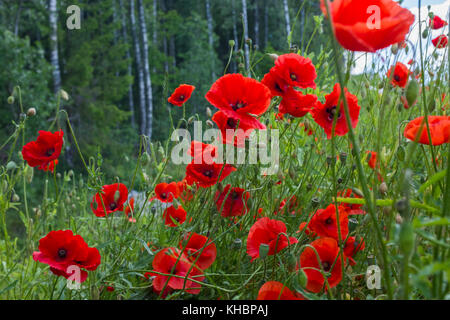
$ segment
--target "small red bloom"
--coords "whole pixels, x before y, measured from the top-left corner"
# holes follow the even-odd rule
[[[344,251],[346,257],[349,258],[349,261],[352,266],[356,264],[356,262],[353,258],[353,257],[357,252],[362,251],[365,247],[365,243],[363,239],[359,240],[358,242],[354,236],[348,238],[345,244]]]
[[[294,117],[302,117],[306,115],[312,108],[315,104],[317,100],[317,96],[310,94],[305,95],[298,91],[290,87],[283,96],[282,100],[279,107],[279,112],[283,114],[289,114]]]
[[[124,212],[125,214],[128,218],[130,222],[136,222],[136,219],[133,218],[134,208],[134,198],[132,198],[128,200],[128,204],[125,208]]]
[[[102,191],[95,194],[91,204],[91,208],[94,214],[98,217],[103,217],[117,211],[124,211],[124,203],[127,201],[128,193],[127,187],[121,183],[116,183],[111,185],[106,185],[102,187]],[[95,208],[93,207],[95,203]]]
[[[302,222],[299,227],[299,230],[295,233],[299,233],[303,232],[310,237],[313,238],[317,237],[317,234],[308,227],[308,223],[306,222]]]
[[[270,72],[274,74],[274,76],[279,78],[290,86],[302,88],[316,88],[315,80],[317,76],[316,71],[311,59],[303,57],[295,53],[291,53],[285,54],[279,56],[275,62],[275,66]],[[286,92],[288,88],[284,89],[280,90]]]
[[[189,293],[194,294],[199,294],[201,285],[192,281],[192,280],[201,282],[205,278],[201,269],[199,269],[196,265],[192,266],[192,264],[180,250],[176,248],[167,248],[158,252],[155,256],[152,263],[153,271],[166,274],[168,275],[161,275],[153,272],[149,272],[145,274],[146,277],[151,276],[156,276],[153,280],[153,290],[160,293],[166,286],[166,289],[184,290]],[[173,275],[180,276],[175,278]]]
[[[205,188],[212,186],[226,178],[231,172],[236,171],[236,168],[228,164],[218,164],[214,163],[210,164],[201,164],[189,163],[186,168],[186,177],[185,177],[187,184],[191,185],[195,183],[200,187]]]
[[[212,86],[205,96],[208,101],[217,108],[225,112],[228,111],[232,111],[242,115],[249,115],[247,114],[259,115],[263,114],[269,107],[271,99],[271,94],[269,89],[264,85],[254,79],[245,77],[240,74],[227,74],[218,79]]]
[[[247,201],[251,195],[243,189],[239,188],[232,188],[229,183],[222,192],[218,191],[215,196],[216,205],[217,209],[223,217],[238,216],[244,215],[248,212]]]
[[[314,293],[320,292],[324,286],[325,282],[325,278],[320,271],[322,266],[324,272],[330,272],[331,276],[327,278],[330,289],[334,287],[342,280],[342,264],[339,256],[339,247],[337,241],[332,238],[326,237],[324,238],[320,238],[314,241],[310,245],[314,248],[307,247],[300,256],[300,265],[307,277],[307,282],[306,289]],[[320,259],[321,267],[318,260],[317,261],[316,251]],[[310,269],[312,268],[318,269],[319,270]]]
[[[333,238],[339,242],[338,231],[338,226],[337,219],[336,208],[334,204],[330,204],[326,209],[319,209],[313,216],[308,226],[311,230],[321,237],[329,237]],[[339,226],[341,233],[341,240],[345,240],[348,234],[348,215],[343,206],[338,206],[339,218]]]
[[[262,285],[258,293],[257,300],[306,300],[301,294],[291,290],[281,283],[277,281],[269,281]]]
[[[282,221],[276,220],[272,220],[266,217],[264,217],[255,222],[255,224],[250,229],[247,240],[247,252],[252,261],[259,257],[259,252],[261,244],[265,244],[269,246],[269,250],[268,255],[273,255],[287,247],[289,245],[297,243],[297,239],[293,237],[288,238],[284,235],[286,232],[286,225]]]
[[[101,261],[101,257],[97,249],[89,247],[81,236],[72,234],[74,233],[70,230],[50,231],[46,236],[39,241],[39,251],[33,253],[33,259],[42,263],[48,264],[50,266],[50,270],[56,275],[68,278],[75,272],[81,268],[88,270],[96,270]],[[80,271],[79,278],[75,277],[75,280],[79,282],[84,282],[87,277],[87,273],[84,269]]]
[[[165,221],[165,225],[171,227],[176,227],[182,224],[186,221],[187,214],[185,210],[180,206],[176,210],[174,206],[169,206],[171,207],[166,208],[163,214],[163,217]]]
[[[179,194],[179,190],[176,182],[173,182],[169,183],[160,183],[156,185],[155,190],[156,198],[162,202],[169,203],[167,202],[172,202],[174,198],[178,198]]]
[[[343,203],[339,205],[342,206],[349,216],[350,215],[354,215],[365,214],[366,212],[360,208],[364,205],[360,204],[355,204]],[[361,198],[363,197],[359,195],[355,193],[354,193],[352,189],[346,189],[346,190],[339,192],[338,192],[337,196],[347,198],[351,197],[356,198]]]
[[[169,98],[168,101],[170,103],[177,106],[181,106],[189,100],[193,91],[194,91],[195,87],[191,85],[183,84],[176,88],[175,90]]]
[[[407,66],[400,62],[397,62],[394,69],[394,74],[392,78],[391,82],[393,86],[397,86],[403,88],[405,88],[408,81],[409,75],[411,72],[408,68]],[[393,68],[392,67],[388,70],[387,75],[387,76],[390,80],[391,76],[391,73]]]
[[[373,52],[405,40],[406,35],[409,33],[410,26],[414,23],[415,17],[410,11],[400,6],[397,2],[390,0],[360,0],[356,1],[348,0],[335,0],[332,2],[328,2],[333,24],[333,29],[336,39],[345,49],[353,51]],[[321,0],[321,10],[327,18],[327,10],[324,0]],[[375,15],[379,12],[379,16]]]
[[[430,27],[435,30],[438,29],[439,29],[449,24],[444,20],[442,19],[438,16],[434,15],[432,20],[430,17],[429,21]]]
[[[428,122],[430,127],[431,139],[432,145],[437,146],[445,143],[449,143],[450,139],[450,116],[428,116]],[[427,128],[423,115],[409,122],[405,128],[404,132],[404,136],[411,141],[415,141],[416,137],[419,133],[420,130],[422,130],[417,142],[421,144],[425,144],[430,145],[430,140],[428,134]]]
[[[187,233],[184,237],[179,244],[180,248],[190,261],[194,262],[200,269],[204,270],[210,267],[214,262],[217,256],[217,252],[216,245],[210,240],[205,236],[195,233]]]
[[[217,147],[213,145],[209,144],[205,144],[201,142],[196,141],[192,141],[190,149],[188,151],[188,155],[189,155],[194,158],[194,163],[203,163],[204,160],[206,163],[214,161],[212,159],[216,158],[217,152]]]
[[[448,40],[447,36],[443,35],[441,35],[432,40],[432,42],[435,47],[438,48],[438,49],[447,47],[448,41]]]
[[[335,134],[338,136],[342,136],[348,133],[349,130],[347,125],[344,107],[344,103],[340,99],[341,90],[340,85],[336,83],[331,93],[325,96],[326,101],[323,105],[320,101],[317,101],[315,106],[311,111],[312,116],[316,123],[324,129],[328,139],[331,139],[332,130],[334,115],[336,114],[338,102],[340,106],[339,112],[337,115],[337,119],[335,129]],[[356,96],[348,92],[346,88],[344,88],[345,92],[345,96],[348,106],[353,129],[357,126],[360,111],[360,107]]]
[[[23,146],[22,150],[22,154],[23,158],[27,162],[30,167],[38,167],[39,170],[43,170],[47,171],[49,170],[53,172],[55,164],[57,163],[57,159],[60,155],[63,143],[63,136],[64,134],[62,130],[60,130],[53,133],[46,131],[39,131],[39,135],[36,141],[32,141]]]
[[[368,160],[368,164],[370,168],[375,169],[375,168],[377,161],[377,153],[373,151],[368,151],[365,153],[369,154],[367,160]]]

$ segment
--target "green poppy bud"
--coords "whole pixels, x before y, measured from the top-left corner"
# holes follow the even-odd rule
[[[9,96],[7,99],[8,104],[13,104],[15,100],[14,97],[15,96]]]
[[[399,246],[400,252],[404,254],[406,256],[410,256],[413,251],[414,247],[415,241],[414,229],[411,223],[408,222],[404,222],[401,226],[400,230],[399,239]]]
[[[301,287],[306,287],[307,281],[307,276],[305,272],[300,268],[298,271],[297,279],[298,283]]]
[[[6,167],[6,168],[8,171],[11,170],[13,170],[17,168],[17,164],[13,161],[9,161]]]
[[[417,81],[413,78],[414,79],[410,80],[406,89],[406,98],[409,106],[413,106],[416,101],[418,97],[419,91],[419,85]]]

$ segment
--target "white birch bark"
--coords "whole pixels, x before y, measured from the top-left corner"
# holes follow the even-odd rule
[[[249,40],[248,33],[248,28],[247,9],[247,5],[246,0],[242,0],[243,21],[244,37],[245,41],[244,46],[245,64],[247,75],[248,76],[250,76],[250,71],[249,73],[250,67],[250,57],[249,46],[247,42],[248,38]]]
[[[51,33],[50,36],[50,41],[51,53],[50,58],[53,69],[52,73],[53,75],[53,82],[54,92],[56,93],[60,90],[61,86],[61,76],[59,64],[58,46],[57,27],[57,20],[58,16],[57,9],[57,0],[50,0],[49,5],[49,16]]]
[[[213,31],[213,26],[211,10],[211,5],[210,0],[206,0],[206,11],[208,30],[208,37],[210,50],[213,54],[214,50],[214,46]],[[215,71],[214,59],[211,59],[212,67],[211,78],[212,76],[212,81],[215,81],[216,75],[214,69]]]
[[[283,0],[284,12],[285,16],[286,28],[287,35],[288,37],[291,31],[290,22],[289,9],[288,4],[288,0]]]

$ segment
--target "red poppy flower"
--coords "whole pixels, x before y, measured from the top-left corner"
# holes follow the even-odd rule
[[[134,198],[132,198],[128,200],[128,204],[125,208],[124,212],[125,214],[128,218],[130,222],[136,222],[136,219],[133,218],[134,206],[134,202],[135,202]]]
[[[180,206],[176,210],[174,206],[169,206],[171,207],[166,208],[163,213],[163,217],[165,221],[165,225],[171,227],[176,227],[182,224],[186,221],[187,214],[185,210]]]
[[[43,170],[47,171],[49,170],[53,172],[54,166],[57,162],[54,162],[60,155],[63,143],[63,136],[64,134],[62,130],[60,130],[53,133],[46,131],[39,131],[39,134],[36,140],[30,142],[23,146],[22,150],[22,154],[23,158],[27,162],[30,167],[38,167],[39,170]]]
[[[310,244],[313,248],[307,246],[300,256],[300,265],[307,277],[307,282],[306,289],[314,293],[320,292],[325,283],[325,279],[319,269],[332,274],[327,278],[330,289],[338,285],[342,278],[342,265],[340,257],[338,257],[340,250],[337,241],[332,238],[327,237],[323,238],[320,238],[314,241]],[[321,269],[319,262],[317,259],[316,251],[320,259],[321,265],[323,269]]]
[[[156,196],[149,200],[152,200],[156,198],[162,202],[169,203],[167,202],[172,202],[174,198],[178,198],[179,194],[179,191],[178,186],[176,182],[166,183],[163,183],[165,182],[157,184],[154,190],[156,195]]]
[[[53,173],[56,166],[58,164],[58,160],[56,159],[45,165],[40,166],[39,169],[40,169],[44,171],[51,171],[49,172]]]
[[[181,106],[189,100],[193,91],[194,91],[195,87],[191,85],[183,84],[176,88],[172,95],[168,98],[168,102],[172,104],[177,106]]]
[[[272,220],[266,217],[264,217],[255,222],[255,224],[250,229],[247,240],[247,252],[252,261],[259,257],[259,252],[261,244],[265,244],[269,246],[269,250],[268,255],[274,255],[290,245],[298,242],[296,238],[292,237],[288,238],[284,235],[286,232],[286,225],[282,221],[276,220]]]
[[[243,189],[239,188],[232,188],[229,183],[223,190],[222,192],[218,191],[215,196],[216,205],[217,209],[223,217],[238,216],[244,215],[248,212],[247,201],[251,195]]]
[[[226,178],[231,172],[236,171],[236,168],[228,164],[218,164],[214,163],[210,164],[201,164],[189,163],[186,168],[186,177],[185,177],[187,184],[191,185],[195,183],[200,187],[205,188],[212,186]]]
[[[277,74],[277,69],[278,68],[275,67],[271,68],[270,72],[266,74],[265,75],[261,81],[262,85],[263,84],[270,89],[272,97],[277,96],[283,96],[289,88],[289,84],[282,78]]]
[[[366,212],[360,208],[364,205],[360,204],[355,204],[343,203],[339,205],[342,206],[349,216],[350,215],[354,215],[365,214]],[[363,198],[363,197],[355,193],[354,193],[352,189],[346,189],[346,190],[339,192],[338,192],[337,196],[347,198],[351,197],[356,198]]]
[[[185,179],[181,180],[183,181],[177,182],[178,193],[179,195],[179,199],[184,202],[187,202],[193,199],[193,193],[191,189],[187,187],[187,183]]]
[[[251,133],[254,129],[266,129],[266,127],[255,118],[250,116],[244,115],[240,115],[236,113],[218,111],[213,115],[212,119],[217,125],[221,132],[221,137],[224,144],[233,144],[238,147],[245,147],[245,140],[250,137]]]
[[[360,0],[356,1],[348,0],[335,0],[332,2],[328,2],[333,24],[333,31],[338,42],[347,50],[356,51],[373,52],[405,40],[406,35],[409,33],[410,26],[414,23],[415,17],[410,11],[398,5],[395,1],[389,0]],[[325,2],[321,0],[321,8],[323,13],[327,18],[327,11]],[[379,17],[376,16],[379,11]]]
[[[296,210],[298,206],[298,203],[297,198],[294,194],[290,199],[286,198],[282,200],[279,206],[278,210],[274,211],[274,215],[276,215],[279,213],[284,214],[286,210],[287,211],[291,214],[294,215],[296,214]]]
[[[258,293],[257,300],[306,300],[301,294],[296,292],[292,292],[291,290],[281,283],[277,281],[268,281],[262,285]]]
[[[283,96],[282,100],[279,107],[279,112],[285,114],[289,114],[294,117],[302,117],[306,115],[310,111],[317,101],[317,96],[310,94],[305,95],[298,91],[290,87]]]
[[[106,185],[102,187],[102,191],[95,194],[92,201],[91,206],[93,213],[98,217],[103,217],[117,211],[124,211],[124,203],[127,201],[128,193],[127,187],[121,183],[114,183],[116,184]],[[93,207],[95,203],[95,208]]]
[[[311,59],[303,57],[295,53],[291,53],[285,54],[279,56],[275,63],[275,67],[271,69],[271,73],[276,77],[281,79],[290,86],[302,88],[316,88],[315,80],[317,76],[316,71]],[[283,87],[284,93],[287,89],[287,87],[285,91]]]
[[[433,144],[435,146],[450,142],[450,116],[428,116],[428,121],[430,128],[432,146]],[[404,136],[411,141],[415,141],[416,137],[419,133],[419,130],[422,129],[420,136],[417,142],[421,144],[425,144],[429,145],[430,143],[426,124],[423,115],[409,122],[405,128],[404,132]]]
[[[448,41],[448,40],[447,36],[443,35],[441,35],[432,40],[433,45],[437,48],[443,48],[447,47]]]
[[[223,111],[233,111],[241,115],[253,114],[254,115],[261,115],[268,109],[271,99],[271,94],[269,89],[264,85],[254,79],[245,77],[240,74],[227,74],[217,80],[212,86],[205,96],[208,101],[217,108]]]
[[[376,164],[377,160],[377,153],[373,151],[368,151],[365,153],[369,154],[367,160],[368,160],[368,164],[370,168],[375,169]]]
[[[430,27],[435,30],[438,29],[439,29],[449,24],[444,20],[442,19],[438,16],[434,15],[432,19],[430,17],[429,21]]]
[[[295,233],[299,233],[303,232],[308,236],[312,238],[318,237],[317,236],[317,234],[309,228],[308,223],[306,222],[302,222],[299,227],[299,230]]]
[[[50,270],[56,275],[68,278],[77,270],[73,267],[83,268],[87,270],[96,270],[101,260],[100,254],[97,249],[89,247],[81,236],[72,234],[74,233],[70,230],[50,231],[46,236],[39,241],[39,251],[33,253],[33,260],[50,265]],[[74,278],[78,282],[84,282],[87,277],[87,272],[81,269],[80,278]]]
[[[168,275],[161,275],[153,272],[149,272],[145,274],[146,277],[151,276],[156,276],[153,280],[153,289],[157,292],[161,292],[165,286],[166,289],[183,290],[192,294],[198,294],[200,291],[201,284],[193,282],[192,280],[201,282],[205,278],[201,269],[191,263],[183,253],[178,248],[165,248],[157,253],[154,258],[152,263],[153,271],[166,274]],[[170,276],[169,280],[169,275],[175,275],[180,277]]]
[[[328,139],[332,138],[331,137],[334,116],[337,111],[338,102],[340,103],[340,107],[335,128],[335,134],[338,136],[342,136],[348,133],[349,130],[347,125],[343,101],[340,101],[341,90],[340,85],[336,83],[331,93],[325,96],[326,101],[323,105],[320,101],[317,101],[314,107],[311,111],[311,114],[316,123],[324,129]],[[358,122],[360,107],[356,96],[348,92],[346,88],[344,88],[345,92],[345,97],[347,101],[352,127],[355,128]]]
[[[337,219],[336,208],[334,204],[330,204],[326,209],[319,209],[313,216],[308,226],[313,231],[320,237],[330,237],[339,240],[338,235],[338,226]],[[345,240],[348,234],[348,215],[343,206],[338,206],[339,218],[339,226],[341,233],[341,240]]]
[[[349,258],[350,265],[352,265],[352,266],[356,264],[356,262],[353,258],[353,257],[357,252],[362,251],[365,247],[365,243],[363,239],[362,238],[359,242],[354,236],[348,238],[345,244],[344,251],[346,257]]]
[[[188,151],[188,155],[194,158],[194,163],[203,163],[204,160],[207,163],[216,157],[217,153],[217,147],[213,145],[209,144],[205,144],[201,142],[196,141],[192,141],[190,149]]]
[[[179,244],[180,248],[190,261],[194,262],[200,269],[204,270],[210,267],[214,262],[217,256],[217,252],[216,245],[210,240],[205,236],[195,233],[187,233],[184,237]]]
[[[392,78],[391,82],[393,86],[397,86],[403,88],[405,88],[408,81],[409,75],[411,72],[408,68],[407,66],[400,62],[397,62],[394,69],[394,74]],[[388,71],[386,76],[390,79],[391,78],[391,74],[393,67],[391,67]]]

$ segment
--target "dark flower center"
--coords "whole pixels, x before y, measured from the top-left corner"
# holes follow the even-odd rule
[[[394,80],[398,82],[399,80],[400,82],[400,76],[398,75],[394,75]]]
[[[58,252],[58,256],[59,258],[64,259],[66,257],[67,253],[68,252],[64,249],[59,249]]]
[[[208,177],[212,177],[213,173],[213,171],[211,170],[206,170],[208,171],[204,171],[203,174],[204,176]]]
[[[227,122],[227,126],[230,128],[231,128],[235,129],[237,124],[237,121],[236,120],[232,118],[228,118]]]
[[[180,101],[182,101],[186,98],[185,97],[184,95],[180,95],[179,98]]]
[[[55,149],[53,148],[49,149],[48,149],[45,154],[48,158],[49,157],[53,155],[55,151]]]
[[[327,108],[326,111],[328,114],[328,118],[331,122],[334,118],[335,113],[336,115],[336,110],[337,106],[332,106],[331,108]],[[341,117],[341,112],[339,112],[337,118],[338,119],[342,118]]]
[[[325,224],[328,224],[326,225],[332,224],[332,220],[333,219],[329,218],[325,220]]]
[[[296,82],[297,78],[296,74],[292,73],[291,72],[290,77],[294,82],[295,80]]]
[[[323,270],[327,272],[330,270],[331,266],[332,265],[328,262],[324,262],[322,263],[323,267]]]
[[[109,206],[111,210],[115,210],[117,208],[117,204],[114,202],[112,202]]]
[[[232,193],[232,198],[235,200],[239,198],[239,196],[240,198],[239,193],[235,192]]]
[[[235,111],[236,111],[244,107],[245,107],[246,104],[242,102],[238,102],[233,105],[231,105],[231,108]]]
[[[161,194],[161,198],[166,199],[167,198],[167,194],[165,192]]]

